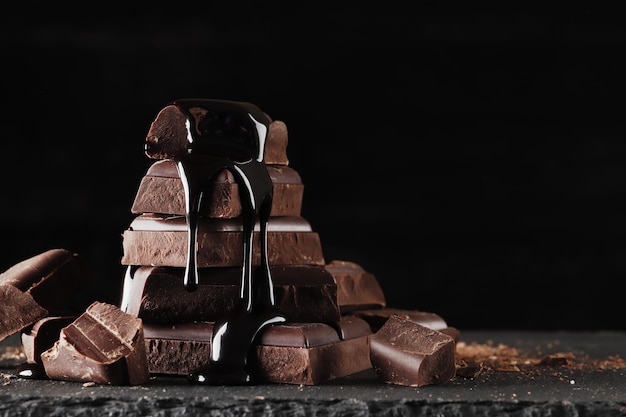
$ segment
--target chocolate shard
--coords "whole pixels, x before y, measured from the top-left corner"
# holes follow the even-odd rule
[[[455,343],[453,337],[433,329],[423,326],[403,317],[395,315],[388,319],[382,327],[370,337],[370,355],[372,366],[379,378],[386,383],[418,387],[447,382],[455,376]]]
[[[28,363],[42,363],[41,354],[52,347],[59,338],[62,329],[73,322],[78,316],[49,316],[39,320],[28,329],[21,334],[22,346]]]
[[[133,214],[155,213],[185,215],[185,197],[183,185],[174,161],[169,159],[154,161],[141,181],[131,209]],[[228,170],[222,170],[213,181],[208,184],[199,209],[199,215],[207,217],[220,218],[231,218],[241,216],[242,210],[239,198],[239,187],[234,178],[233,174]],[[273,186],[273,200],[270,216],[300,216],[301,212],[304,186],[298,173],[292,167],[272,165],[267,167]]]
[[[290,323],[268,326],[259,337],[251,364],[255,366],[260,379],[267,382],[305,385],[315,385],[368,369],[372,367],[369,356],[369,339],[371,332],[368,325],[357,318],[345,321],[341,320],[333,324],[317,323]],[[150,372],[159,374],[185,375],[209,361],[212,323],[198,322],[171,325],[146,323],[144,325]]]
[[[202,268],[199,275],[200,280],[198,288],[192,292],[186,290],[183,283],[184,268],[143,266],[136,268],[128,267],[124,282],[121,309],[131,315],[142,318],[144,322],[174,323],[200,321],[214,321],[228,314],[233,314],[243,308],[243,301],[240,296],[241,268],[230,267],[220,268]],[[337,302],[337,286],[331,275],[321,266],[297,265],[299,266],[270,266],[274,287],[275,307],[291,321],[336,321],[340,319],[340,311]]]
[[[398,316],[412,321],[426,327],[436,330],[446,329],[448,326],[446,321],[439,315],[433,312],[429,312],[417,310],[393,308],[386,307],[385,308],[357,310],[351,313],[354,315],[367,321],[370,325],[373,332],[377,331],[393,316]]]
[[[346,314],[352,311],[368,309],[381,308],[386,306],[386,302],[384,294],[375,276],[365,270],[359,265],[353,262],[337,260],[334,260],[326,265],[326,270],[331,273],[337,284],[338,291],[337,296],[342,314]]]
[[[189,146],[188,118],[177,105],[172,104],[161,109],[152,123],[146,137],[146,155],[152,159],[168,159],[187,154]],[[266,164],[288,165],[289,161],[286,154],[286,149],[288,141],[288,132],[285,123],[281,121],[271,121],[265,142],[264,159]]]
[[[86,311],[70,324],[62,329],[59,340],[49,349],[40,354],[47,376],[51,379],[117,385],[139,385],[149,380],[149,372],[142,323],[139,319],[123,312],[117,306],[96,301],[89,306]]]
[[[65,314],[80,311],[88,305],[88,299],[83,295],[93,280],[93,276],[79,255],[64,249],[59,248],[49,250],[15,264],[0,275],[0,340],[20,331],[39,320],[49,315]]]
[[[129,228],[123,232],[123,255],[121,261],[122,265],[166,266],[175,267],[185,267],[187,260],[187,224],[184,216],[170,216],[159,214],[143,214],[136,217],[131,223]],[[268,225],[268,256],[270,265],[325,265],[321,243],[318,233],[312,231],[310,224],[303,217],[270,217]],[[197,264],[199,268],[208,267],[241,267],[243,259],[243,233],[240,219],[220,219],[200,218],[197,237]],[[261,253],[260,236],[257,223],[254,235],[252,262],[255,266],[260,265]]]

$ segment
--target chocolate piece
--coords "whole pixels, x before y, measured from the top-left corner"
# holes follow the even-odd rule
[[[129,268],[125,278],[121,306],[122,310],[147,322],[171,322],[214,321],[227,314],[233,314],[243,308],[243,301],[240,294],[241,269],[233,267],[223,268],[204,268],[200,270],[200,283],[194,292],[186,291],[183,282],[184,269],[168,267],[145,267]],[[339,320],[340,314],[337,302],[337,287],[333,278],[322,266],[270,266],[274,287],[275,306],[291,321],[315,321],[330,322]]]
[[[122,265],[132,265],[186,267],[187,261],[187,226],[184,216],[170,216],[155,214],[143,214],[136,217],[130,224],[130,228],[123,233],[123,256],[121,261]],[[312,231],[310,224],[303,217],[271,217],[268,223],[268,255],[270,265],[325,265],[319,234]],[[243,258],[243,236],[240,219],[220,219],[200,218],[197,239],[197,267],[241,267]],[[253,246],[252,261],[253,265],[260,265],[260,252],[258,223],[254,233],[255,244]]]
[[[165,107],[158,113],[151,125],[146,137],[146,155],[152,159],[167,159],[186,155],[190,146],[189,138],[190,134],[188,126],[192,126],[187,117],[179,107],[173,104]],[[288,132],[285,123],[280,121],[271,121],[269,127],[265,145],[264,160],[266,164],[289,165],[286,150],[288,139]]]
[[[52,347],[40,355],[47,375],[52,379],[118,385],[135,385],[145,383],[149,378],[149,373],[142,324],[141,320],[123,312],[117,307],[106,303],[94,302],[73,322],[61,330],[60,338]]]
[[[356,316],[365,320],[370,324],[373,332],[378,331],[391,316],[399,316],[412,321],[426,327],[436,330],[441,330],[447,328],[448,326],[446,322],[442,317],[435,313],[416,310],[392,308],[382,308],[378,309],[360,310],[351,313]]]
[[[146,213],[185,214],[185,196],[182,182],[174,161],[168,159],[156,161],[149,169],[142,179],[130,212],[137,214]],[[198,211],[201,216],[220,218],[230,218],[237,217],[242,214],[239,194],[239,187],[230,171],[224,170],[208,185]],[[298,173],[294,170],[286,166],[268,166],[267,169],[273,184],[273,200],[270,216],[300,216],[301,212],[304,186]]]
[[[385,297],[383,291],[374,275],[365,271],[362,267],[353,262],[333,260],[326,266],[326,270],[330,272],[337,283],[338,290],[337,295],[342,315],[357,310],[380,308],[385,307],[386,303]]]
[[[52,249],[15,264],[0,275],[0,340],[24,329],[38,320],[52,314],[65,314],[82,310],[88,304],[83,292],[90,284],[93,277],[80,257],[76,254],[64,249]]]
[[[345,376],[371,368],[369,353],[369,339],[371,332],[368,325],[357,318],[347,321],[341,320],[332,326],[321,323],[294,323],[273,325],[264,329],[260,336],[253,361],[260,379],[267,382],[304,385],[314,385]],[[162,324],[145,323],[144,327],[150,372],[160,374],[185,375],[207,362],[210,354],[210,341],[212,330],[212,323],[186,323],[169,326]]]
[[[21,338],[24,352],[29,363],[42,363],[41,354],[52,347],[59,338],[62,329],[73,322],[78,317],[74,316],[50,316],[42,319],[33,324],[29,330],[22,333]]]
[[[370,337],[370,354],[372,366],[379,377],[386,383],[418,387],[446,382],[453,378],[456,372],[455,363],[455,342],[451,336],[416,323],[409,319],[394,315],[375,333]]]

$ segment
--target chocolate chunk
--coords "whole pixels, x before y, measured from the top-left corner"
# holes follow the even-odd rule
[[[146,213],[157,213],[185,215],[185,197],[183,185],[174,161],[167,159],[154,162],[141,181],[130,212],[137,214]],[[241,215],[241,205],[239,197],[239,187],[230,171],[224,170],[208,185],[198,211],[201,216],[220,218],[233,218]],[[301,212],[304,187],[298,172],[286,166],[266,166],[273,184],[273,201],[270,216],[300,216]]]
[[[326,269],[330,272],[337,283],[338,290],[337,295],[342,315],[356,310],[379,308],[385,307],[386,303],[384,294],[376,278],[373,274],[367,272],[360,266],[353,262],[334,260],[326,265]]]
[[[188,139],[190,135],[188,126],[194,125],[177,105],[172,104],[165,107],[158,113],[151,125],[146,137],[146,155],[153,159],[167,159],[187,155],[190,144]],[[288,139],[288,132],[285,123],[280,121],[271,121],[265,142],[264,160],[266,164],[289,165],[286,150]]]
[[[150,379],[142,324],[141,320],[123,312],[117,307],[106,303],[94,302],[73,322],[61,330],[60,338],[52,347],[40,355],[47,375],[51,379],[118,385],[139,385]]]
[[[81,258],[76,254],[64,249],[52,249],[15,264],[0,275],[0,340],[24,329],[38,320],[50,315],[65,314],[80,311],[88,304],[87,299],[84,295],[86,289],[91,284],[93,277]]]
[[[41,354],[52,347],[59,338],[62,329],[73,322],[78,317],[74,316],[50,316],[42,319],[33,324],[28,331],[24,331],[21,336],[22,344],[24,352],[29,363],[42,363]]]
[[[143,214],[136,217],[130,224],[130,228],[123,233],[123,254],[121,262],[124,265],[133,265],[185,267],[187,262],[187,224],[184,216],[170,216],[155,214]],[[310,224],[303,217],[292,217],[282,216],[270,218],[268,226],[268,256],[270,265],[325,265],[319,234],[312,231]],[[243,258],[243,236],[240,219],[221,219],[199,218],[197,245],[198,267],[224,267],[241,266]],[[258,224],[254,234],[252,261],[253,265],[260,265],[260,246]]]
[[[321,323],[292,323],[269,326],[260,334],[253,361],[260,379],[268,382],[292,384],[315,385],[371,368],[368,338],[372,335],[368,325],[357,318],[346,321],[342,320],[332,325]],[[145,323],[144,326],[150,371],[154,373],[184,375],[203,365],[209,360],[212,323],[187,323],[172,325]]]
[[[243,308],[243,301],[240,295],[241,268],[230,267],[224,268],[201,268],[200,273],[200,283],[194,292],[186,291],[183,282],[184,268],[160,267],[145,267],[130,268],[126,274],[121,305],[122,310],[147,322],[171,322],[214,321],[227,314],[233,314]],[[337,302],[337,286],[331,275],[321,266],[298,265],[300,266],[270,266],[274,287],[275,304],[277,309],[292,321],[313,321],[330,322],[339,320],[340,314]]]
[[[455,342],[451,336],[416,323],[406,318],[395,315],[388,319],[382,327],[370,337],[370,354],[372,366],[378,375],[385,383],[418,387],[446,382],[453,378],[456,372],[455,361]]]
[[[393,316],[399,316],[412,321],[426,327],[436,330],[441,330],[447,328],[448,326],[446,322],[442,317],[435,313],[416,310],[392,308],[380,308],[378,309],[367,309],[355,311],[352,314],[367,321],[370,325],[373,332],[375,332],[382,327],[389,318]]]

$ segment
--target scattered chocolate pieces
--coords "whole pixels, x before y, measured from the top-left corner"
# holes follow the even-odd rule
[[[443,333],[418,324],[411,320],[400,316],[394,315],[388,319],[382,327],[370,337],[370,355],[372,365],[378,376],[386,383],[419,387],[427,385],[442,383],[449,381],[455,376],[455,343],[452,337]]]
[[[123,312],[116,306],[100,302],[95,302],[73,322],[61,330],[60,338],[52,347],[40,355],[47,375],[52,379],[118,385],[135,385],[145,383],[149,378],[149,373],[142,324],[141,320]]]
[[[85,298],[81,296],[86,288],[91,284],[93,277],[81,258],[76,254],[64,249],[52,249],[15,264],[0,275],[0,340],[5,338],[25,328],[50,314],[62,314],[79,311],[88,305]]]

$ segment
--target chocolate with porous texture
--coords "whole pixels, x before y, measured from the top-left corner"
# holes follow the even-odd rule
[[[337,283],[338,290],[337,295],[342,315],[355,310],[381,308],[386,306],[386,302],[384,294],[375,276],[365,270],[359,265],[353,262],[334,260],[326,265],[326,270],[330,272]]]
[[[174,160],[167,159],[154,162],[149,168],[146,174],[141,181],[130,211],[135,214],[148,213],[156,213],[185,215],[185,197],[183,185]],[[198,211],[199,215],[208,217],[221,218],[228,218],[239,217],[242,213],[239,192],[239,187],[230,171],[224,170],[208,183]],[[266,166],[273,184],[273,199],[270,216],[300,216],[301,212],[304,187],[298,172],[287,166]]]
[[[429,312],[417,310],[393,308],[386,307],[385,308],[357,310],[351,313],[354,315],[367,321],[374,332],[378,331],[386,322],[391,316],[398,316],[412,321],[426,327],[436,330],[441,330],[448,327],[447,322],[439,315],[433,312]]]
[[[358,318],[354,318],[331,324],[317,323],[292,323],[269,326],[260,335],[251,361],[260,379],[267,382],[304,385],[314,385],[345,376],[371,368],[369,353],[369,339],[371,332],[368,325]],[[159,374],[186,375],[209,360],[212,323],[202,323],[198,322],[172,325],[145,323],[144,328],[150,371]]]
[[[188,126],[192,124],[178,106],[172,104],[163,108],[152,122],[146,137],[146,155],[153,159],[168,159],[186,155],[190,146]],[[263,157],[266,164],[288,165],[289,161],[286,152],[288,140],[288,131],[284,122],[276,120],[270,122],[265,145],[265,151]]]
[[[73,322],[61,330],[60,338],[52,347],[41,354],[41,358],[46,373],[50,379],[84,382],[93,382],[112,385],[139,385],[150,379],[142,324],[141,320],[123,312],[116,306],[100,302],[94,302]]]
[[[0,275],[0,340],[24,329],[38,320],[52,314],[63,314],[81,311],[89,304],[88,300],[84,295],[85,291],[93,281],[93,276],[86,266],[84,262],[78,255],[67,250],[58,248],[49,250],[15,264]]]
[[[418,387],[446,382],[453,378],[456,372],[455,363],[455,341],[451,336],[416,323],[409,319],[396,315],[388,319],[382,327],[370,337],[370,355],[372,366],[379,377],[385,383]]]
[[[122,310],[147,322],[174,323],[201,321],[214,321],[228,314],[233,314],[243,308],[243,301],[240,295],[241,269],[233,267],[217,268],[204,268],[200,270],[200,282],[195,291],[191,292],[186,290],[183,284],[183,269],[170,267],[145,267],[129,268],[125,277],[121,306]],[[299,265],[295,266],[278,266],[270,266],[274,287],[275,307],[291,321],[316,321],[329,322],[338,321],[341,316],[337,302],[337,286],[330,273],[322,266]]]
[[[169,216],[157,214],[143,214],[136,217],[131,223],[129,228],[123,234],[123,253],[121,264],[126,265],[185,267],[187,262],[187,224],[184,216]],[[268,223],[268,256],[270,265],[325,265],[321,243],[318,233],[312,231],[310,224],[303,217],[271,217]],[[197,239],[197,267],[241,267],[243,259],[243,237],[241,221],[237,219],[221,219],[199,218]],[[261,254],[258,229],[255,229],[252,259],[252,265],[260,265]]]

